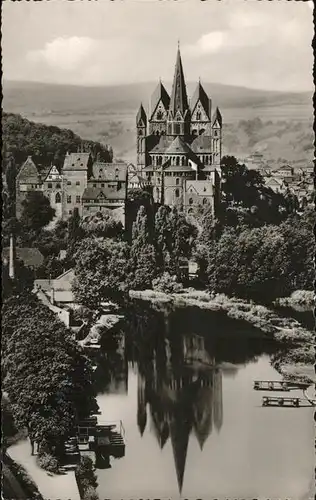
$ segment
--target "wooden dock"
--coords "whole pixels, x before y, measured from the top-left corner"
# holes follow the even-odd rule
[[[288,392],[292,390],[299,389],[306,389],[308,386],[308,384],[294,381],[293,382],[287,381],[273,381],[269,380],[271,381],[254,381],[254,383],[253,387],[255,390],[264,391],[284,391]]]
[[[305,403],[304,407],[305,405],[306,407],[306,400],[301,398],[283,397],[276,397],[264,396],[262,399],[262,406],[270,406],[291,407],[297,407],[302,406],[302,403]]]

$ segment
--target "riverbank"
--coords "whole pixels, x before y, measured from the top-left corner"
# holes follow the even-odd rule
[[[290,347],[271,364],[287,379],[298,379],[311,382],[315,380],[314,365],[313,333],[302,327],[298,321],[293,318],[284,317],[280,316],[267,307],[232,297],[228,297],[222,294],[212,295],[205,291],[191,289],[184,289],[181,293],[168,294],[151,290],[137,291],[129,291],[130,298],[148,301],[153,304],[169,304],[174,307],[197,307],[215,312],[219,311],[225,313],[229,318],[245,321],[261,331],[266,337],[276,341],[285,347]]]
[[[276,306],[287,307],[291,307],[295,309],[299,310],[307,308],[313,309],[315,306],[315,295],[313,291],[301,290],[297,290],[292,293],[290,297],[282,297],[275,300],[274,303]]]

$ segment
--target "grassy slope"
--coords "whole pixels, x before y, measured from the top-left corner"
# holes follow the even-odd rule
[[[93,88],[76,86],[53,85],[17,82],[4,82],[3,98],[3,110],[21,114],[33,121],[72,129],[76,133],[85,138],[111,144],[117,156],[135,162],[135,117],[140,101],[146,106],[155,87],[155,83],[150,83]],[[312,160],[312,145],[313,139],[311,123],[313,111],[310,93],[296,94],[264,91],[224,85],[205,83],[205,87],[213,101],[213,106],[219,105],[224,118],[224,154],[246,155],[257,150],[261,151],[275,162],[280,159],[303,164]],[[253,131],[251,124],[242,127],[240,120],[252,120],[259,116],[262,121],[271,123]],[[188,83],[188,91],[191,96],[195,85]]]

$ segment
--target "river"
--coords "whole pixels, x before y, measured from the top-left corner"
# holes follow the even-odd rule
[[[219,314],[193,308],[187,309],[157,311],[141,305],[130,312],[128,320],[118,335],[120,347],[116,350],[115,359],[109,370],[109,359],[113,359],[113,353],[99,360],[96,372],[98,391],[98,402],[103,420],[121,420],[125,430],[125,457],[111,460],[111,468],[97,470],[99,495],[101,499],[121,500],[136,499],[201,499],[205,500],[243,498],[280,498],[307,499],[313,479],[314,451],[313,407],[294,408],[261,407],[262,393],[253,390],[253,380],[278,380],[282,378],[271,365],[270,360],[276,349],[274,345],[263,340],[258,332],[244,323],[230,320]],[[286,395],[302,397],[302,391],[294,391]]]

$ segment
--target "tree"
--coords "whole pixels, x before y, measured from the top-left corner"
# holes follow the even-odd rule
[[[108,238],[121,238],[123,235],[123,226],[121,222],[114,219],[109,209],[109,212],[99,212],[90,216],[84,218],[81,223],[81,228],[85,236],[92,236]]]
[[[181,267],[183,262],[187,262],[190,258],[194,247],[194,243],[198,233],[197,228],[188,222],[183,214],[178,213],[177,208],[173,207],[169,215],[169,234],[171,234],[169,252],[170,258],[168,264],[168,270],[173,276],[173,274],[182,279],[182,274]]]
[[[89,237],[82,240],[78,246],[74,256],[75,268],[75,277],[72,287],[77,302],[93,309],[99,306],[102,301],[113,299],[119,300],[124,296],[128,289],[129,283],[129,249],[127,243],[117,240]]]
[[[15,421],[19,428],[27,427],[31,441],[38,440],[41,451],[47,451],[58,456],[62,452],[64,439],[71,433],[78,418],[85,418],[97,409],[92,381],[93,373],[91,364],[83,354],[80,347],[73,341],[71,333],[56,317],[49,309],[38,301],[37,297],[29,293],[22,293],[18,295],[11,295],[4,303],[2,312],[3,362],[4,388],[8,393]]]
[[[21,224],[26,228],[38,232],[52,221],[55,214],[55,210],[50,206],[50,203],[47,197],[45,197],[43,193],[38,191],[31,191],[27,193],[25,200],[23,200],[22,205]]]
[[[76,249],[76,246],[80,240],[83,236],[83,232],[80,224],[81,220],[79,214],[78,208],[75,207],[72,215],[68,220],[68,229],[67,252],[67,256],[71,261]]]
[[[144,206],[141,206],[138,212],[136,220],[133,225],[132,234],[132,243],[130,253],[130,264],[134,278],[133,284],[132,286],[137,289],[144,289],[152,287],[152,281],[155,277],[157,273],[156,257],[155,248],[153,244],[152,234],[152,230],[149,225],[148,221],[148,217]]]

